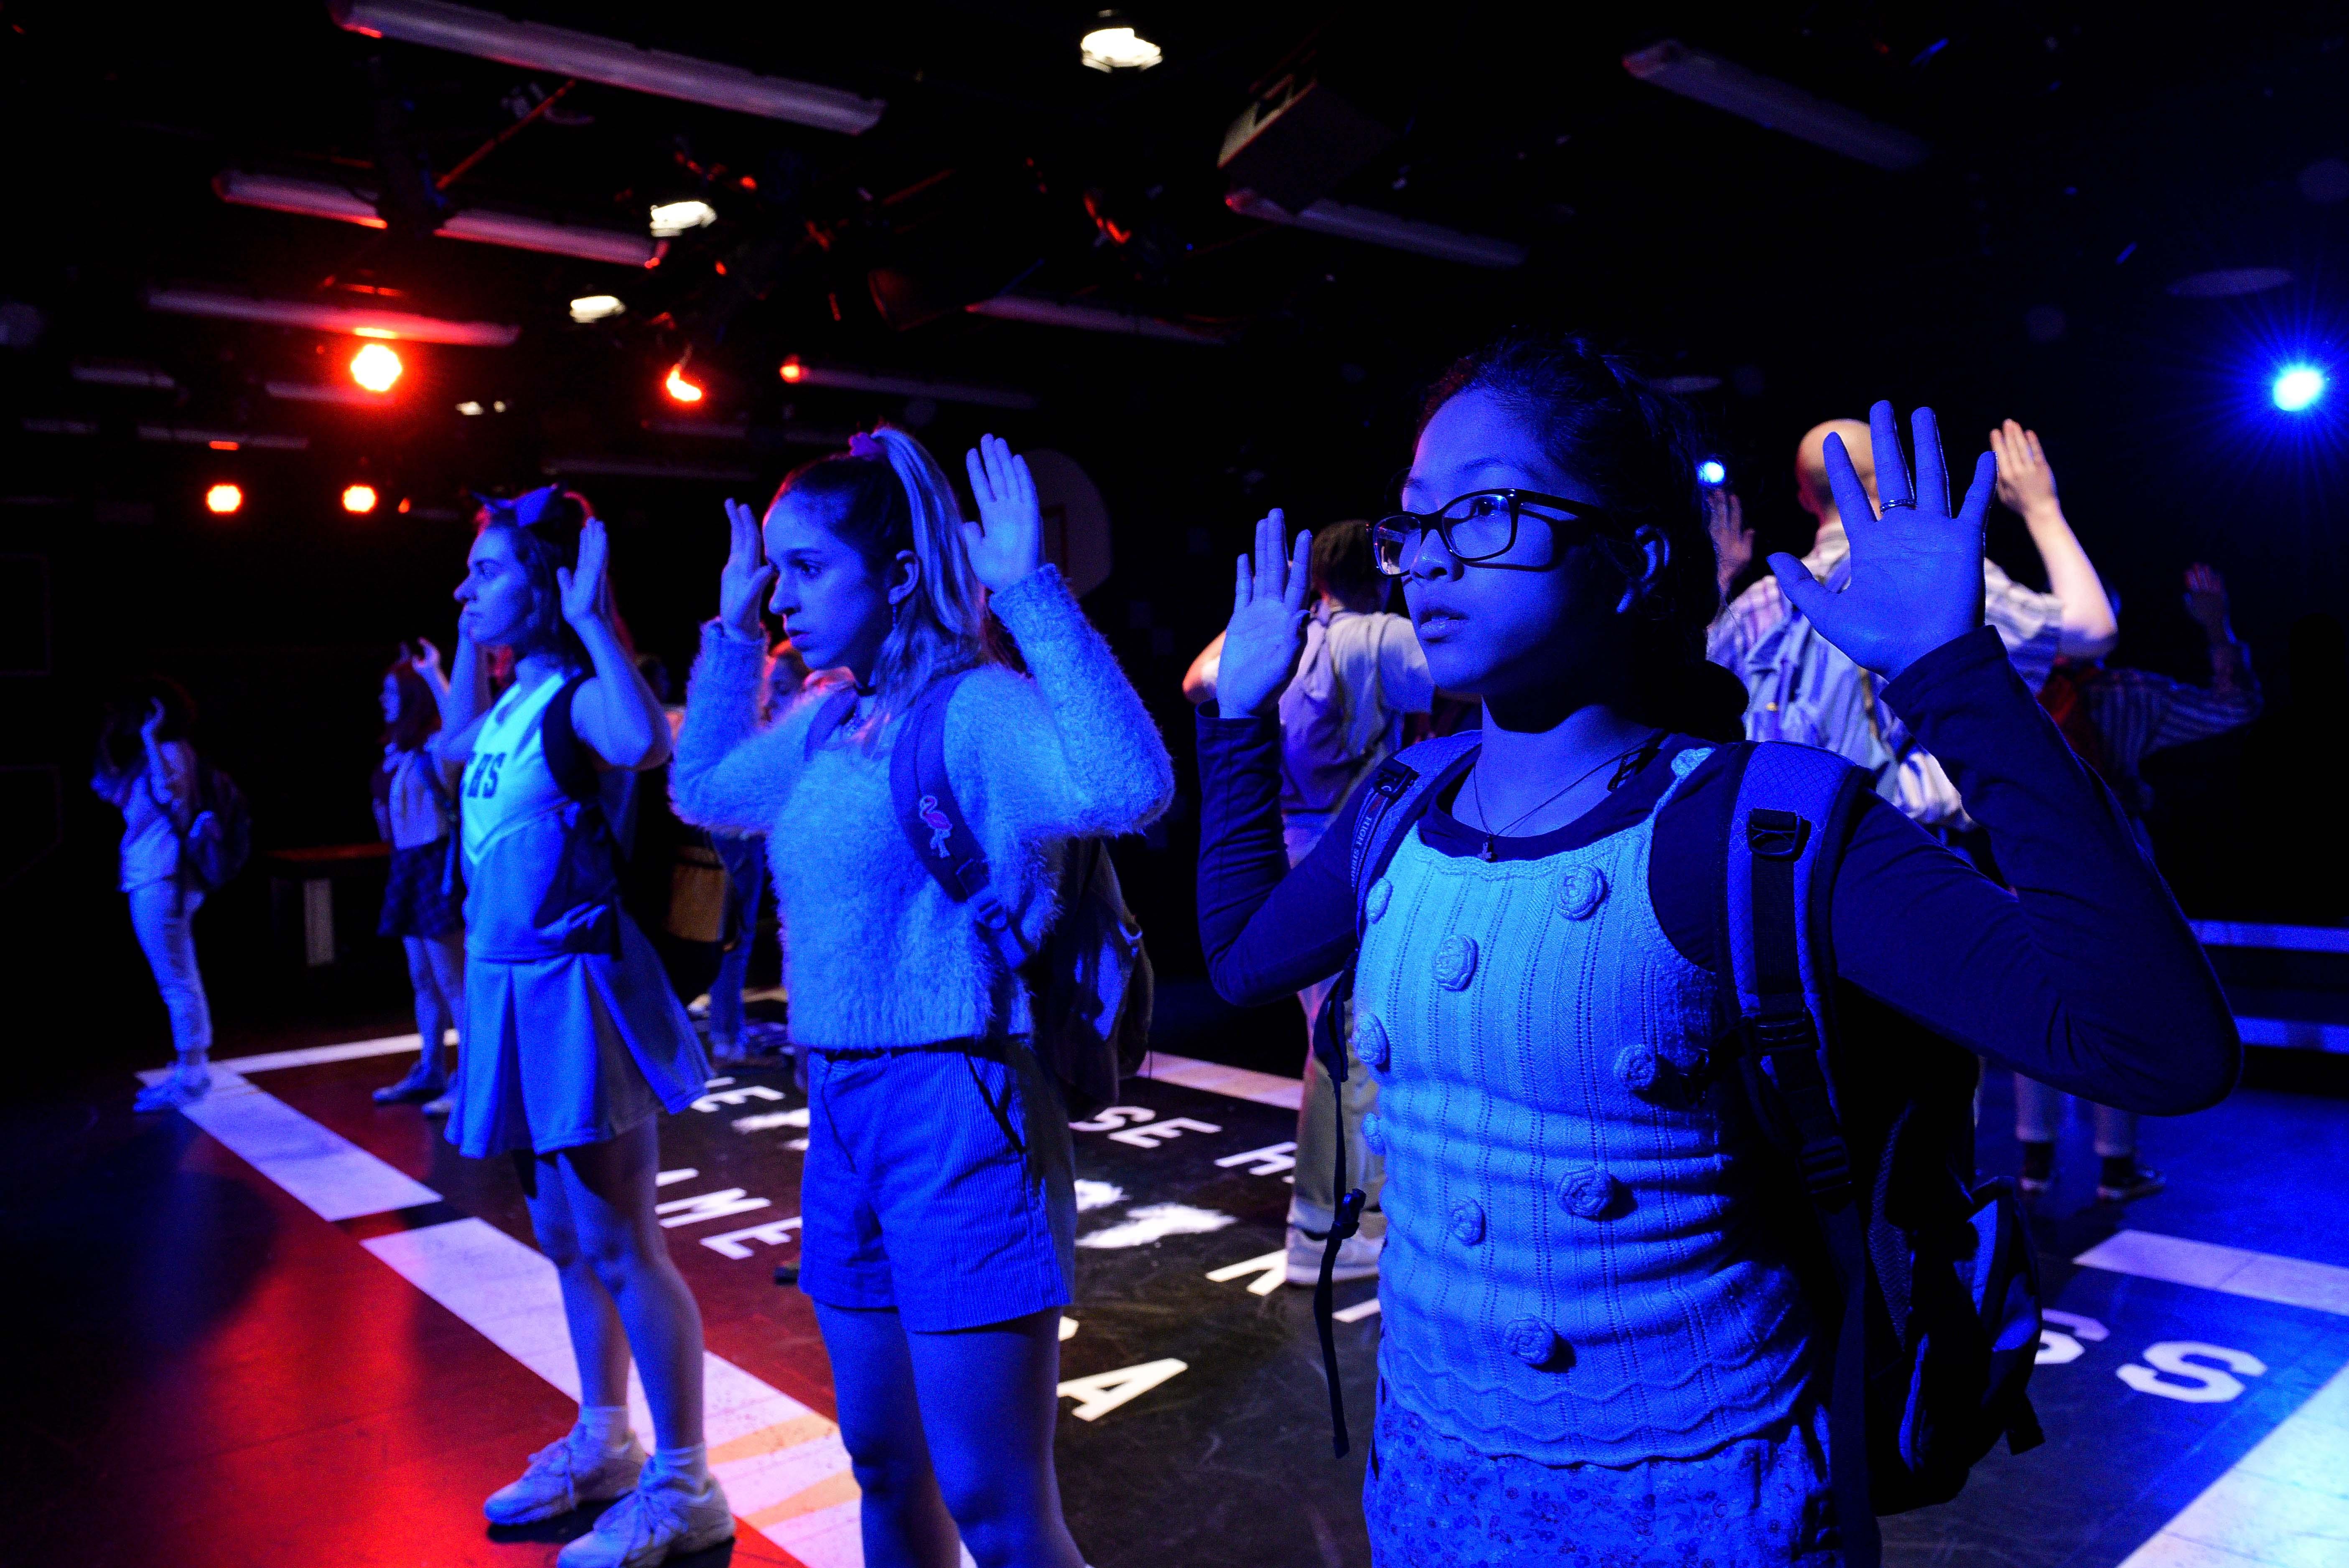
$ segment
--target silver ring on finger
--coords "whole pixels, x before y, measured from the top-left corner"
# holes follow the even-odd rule
[[[1885,500],[1880,504],[1880,513],[1887,513],[1898,509],[1915,509],[1919,504],[1913,499],[1892,498]]]

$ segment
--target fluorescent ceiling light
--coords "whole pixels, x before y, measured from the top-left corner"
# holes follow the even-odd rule
[[[166,390],[176,389],[178,384],[171,376],[151,366],[122,361],[78,360],[72,365],[69,372],[72,379],[81,383]]]
[[[718,214],[714,208],[698,199],[653,205],[649,211],[649,231],[655,236],[664,238],[674,237],[690,229],[713,223]]]
[[[550,477],[574,475],[742,483],[753,483],[760,477],[755,469],[703,465],[649,459],[599,455],[574,455],[545,460],[541,472]]]
[[[466,400],[456,405],[456,410],[460,415],[468,417],[479,417],[486,411],[479,401]]]
[[[1688,395],[1717,389],[1722,384],[1722,378],[1706,375],[1684,375],[1660,379],[1651,383],[1657,390],[1674,395]],[[1719,481],[1705,481],[1710,483]]]
[[[241,449],[304,451],[309,443],[307,436],[257,433],[155,424],[141,424],[137,427],[137,436],[143,441],[209,446],[216,450],[237,450]]]
[[[1006,294],[975,302],[965,307],[970,313],[997,318],[1219,347],[1221,339],[1157,317],[1112,307],[1048,299],[1031,296]]]
[[[60,419],[27,417],[20,420],[20,427],[28,433],[81,437],[96,436],[100,432],[97,422]]]
[[[1226,205],[1237,213],[1259,220],[1487,268],[1513,268],[1523,265],[1527,255],[1523,246],[1497,238],[1468,234],[1328,199],[1318,200],[1299,213],[1292,213],[1252,191],[1240,190],[1226,195]]]
[[[2258,293],[2292,283],[2293,274],[2284,269],[2273,267],[2250,267],[2209,271],[2186,276],[2171,284],[2168,290],[2173,296],[2197,298],[2229,297]]]
[[[1116,25],[1098,26],[1085,34],[1080,40],[1081,60],[1087,67],[1105,73],[1119,69],[1147,69],[1162,62],[1164,55],[1159,46],[1141,36],[1133,26],[1119,21]],[[1113,19],[1104,13],[1104,20]]]
[[[833,366],[806,363],[795,358],[785,360],[780,370],[781,379],[789,385],[860,391],[1013,410],[1033,410],[1037,400],[1030,394],[1009,389],[872,373]]]
[[[378,408],[391,406],[394,400],[387,395],[369,392],[357,386],[272,379],[264,383],[267,396],[284,400],[337,404],[347,406]]]
[[[1900,171],[1922,162],[1930,151],[1926,143],[1910,133],[1874,120],[1851,109],[1816,97],[1794,86],[1670,39],[1623,57],[1625,68],[1639,79],[1885,170]]]
[[[654,265],[666,247],[646,235],[590,226],[570,224],[481,208],[460,211],[435,232],[440,236],[636,267]],[[233,203],[349,223],[380,230],[387,226],[370,190],[280,175],[226,170],[212,182],[217,195]]]
[[[329,0],[332,18],[346,30],[483,57],[517,67],[853,135],[869,129],[880,119],[886,103],[840,89],[779,78],[540,23],[523,22],[439,0]]]
[[[269,300],[225,291],[194,286],[150,287],[145,297],[148,308],[161,312],[219,318],[250,320],[385,340],[403,340],[473,347],[508,347],[519,337],[519,327],[483,321],[460,321],[406,313],[307,301]]]
[[[625,303],[616,296],[608,295],[595,295],[574,298],[570,303],[570,317],[575,322],[585,324],[611,317],[626,312]]]

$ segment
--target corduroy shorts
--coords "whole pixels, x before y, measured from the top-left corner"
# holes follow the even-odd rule
[[[978,1327],[1068,1304],[1073,1300],[1075,1209],[1071,1140],[1061,1096],[1024,1040],[965,1040],[902,1049],[809,1052],[810,1135],[802,1186],[802,1288],[819,1303],[845,1309],[896,1309],[908,1331],[940,1332]]]

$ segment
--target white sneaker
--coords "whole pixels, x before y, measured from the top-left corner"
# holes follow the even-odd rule
[[[623,1449],[601,1454],[581,1441],[575,1428],[556,1442],[533,1455],[523,1475],[486,1500],[482,1510],[492,1524],[516,1525],[554,1518],[589,1502],[622,1497],[635,1488],[647,1456],[633,1433]]]
[[[638,1486],[603,1514],[591,1532],[567,1543],[556,1558],[557,1568],[648,1568],[673,1556],[702,1551],[735,1536],[735,1523],[728,1500],[714,1478],[706,1480],[699,1493],[686,1492],[670,1479],[653,1475],[648,1467]]]
[[[1318,1286],[1321,1262],[1328,1233],[1314,1234],[1292,1224],[1288,1231],[1285,1281],[1291,1285]],[[1377,1277],[1384,1236],[1372,1237],[1360,1232],[1341,1241],[1332,1273],[1333,1282],[1340,1282]]]
[[[165,1078],[142,1089],[134,1099],[134,1110],[138,1112],[158,1112],[178,1108],[200,1100],[207,1095],[211,1085],[209,1070],[201,1068],[192,1071],[175,1065]]]

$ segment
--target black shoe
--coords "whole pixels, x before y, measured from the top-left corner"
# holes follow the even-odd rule
[[[419,1067],[398,1083],[373,1091],[372,1098],[377,1105],[420,1104],[440,1098],[448,1089],[445,1075],[438,1074],[427,1074]]]
[[[2053,1186],[2054,1145],[2051,1142],[2024,1140],[2021,1142],[2022,1164],[2018,1183],[2019,1192],[2027,1197],[2044,1195]]]
[[[2099,1202],[2123,1203],[2157,1194],[2166,1188],[2166,1178],[2158,1171],[2137,1164],[2133,1156],[2106,1159],[2096,1193]]]

